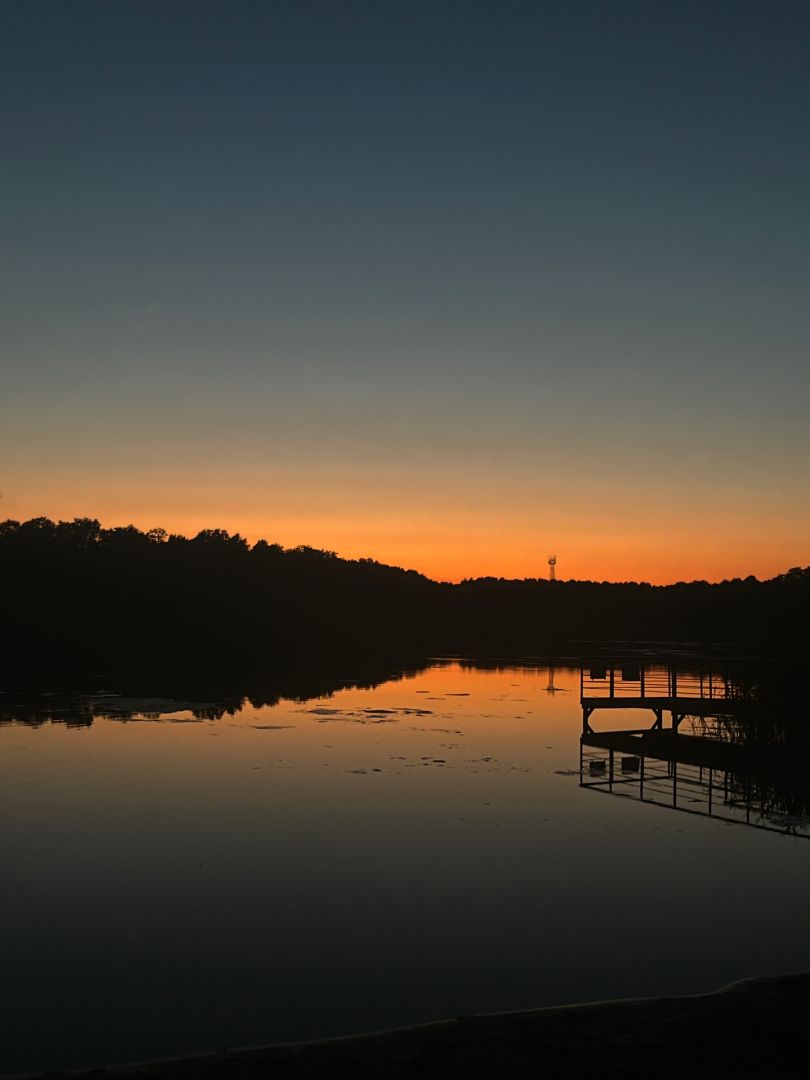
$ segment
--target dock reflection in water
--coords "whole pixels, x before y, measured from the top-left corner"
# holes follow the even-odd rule
[[[790,694],[777,693],[758,676],[756,666],[737,674],[721,668],[695,666],[695,661],[665,664],[628,659],[598,659],[580,668],[580,702],[582,710],[582,734],[580,740],[580,785],[585,788],[803,838],[810,838],[810,732]],[[595,730],[596,716],[606,711],[612,716],[631,709],[634,719],[653,714],[650,725]]]

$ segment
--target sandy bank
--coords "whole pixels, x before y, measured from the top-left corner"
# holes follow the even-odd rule
[[[572,1077],[593,1069],[601,1078],[635,1076],[654,1069],[657,1079],[685,1073],[701,1078],[720,1068],[766,1066],[772,1076],[794,1075],[794,1068],[801,1068],[810,1014],[810,974],[739,981],[711,994],[683,997],[624,1000],[510,1013],[467,1016],[443,1022],[341,1039],[225,1050],[181,1058],[108,1067],[84,1068],[39,1076],[120,1080],[186,1080],[195,1077],[283,1080],[305,1080],[309,1077],[390,1079],[415,1076],[431,1078],[481,1077],[510,1078],[554,1076],[559,1068]]]

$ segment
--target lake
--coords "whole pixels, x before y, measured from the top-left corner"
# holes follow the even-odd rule
[[[271,705],[127,698],[98,694],[56,695],[33,711],[4,694],[0,735],[3,964],[1,1072],[168,1056],[224,1046],[347,1034],[471,1013],[619,997],[708,991],[739,977],[810,970],[810,848],[803,823],[779,832],[736,824],[659,805],[580,785],[580,669],[534,665],[482,667],[441,661],[369,689],[350,685],[304,700],[284,698]]]

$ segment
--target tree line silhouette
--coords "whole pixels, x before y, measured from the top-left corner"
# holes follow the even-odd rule
[[[261,540],[254,544],[220,529],[205,529],[191,539],[159,529],[104,528],[93,518],[54,522],[46,518],[0,522],[0,582],[5,612],[0,682],[14,681],[15,673],[137,672],[200,665],[259,670],[301,664],[306,657],[328,666],[350,656],[394,657],[403,665],[436,654],[498,655],[581,654],[595,641],[668,641],[712,644],[745,652],[801,659],[810,657],[810,632],[807,622],[810,568],[794,568],[766,582],[751,577],[712,584],[700,581],[661,586],[632,582],[518,580],[484,577],[453,584],[434,581],[417,572],[303,546],[288,548]]]

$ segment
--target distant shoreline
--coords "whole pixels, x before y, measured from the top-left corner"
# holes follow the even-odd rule
[[[432,581],[417,572],[364,560],[340,559],[333,552],[244,541],[221,530],[204,530],[192,539],[132,528],[104,529],[93,519],[64,522],[36,519],[0,522],[0,587],[8,617],[4,624],[0,683],[63,673],[156,670],[227,669],[258,672],[277,667],[342,658],[445,655],[512,656],[576,652],[592,643],[678,643],[751,656],[810,659],[810,568],[795,567],[771,580],[733,579],[714,584],[700,581],[659,586],[628,582],[479,579],[450,584]]]
[[[656,1077],[674,1077],[698,1066],[703,1076],[712,1068],[761,1065],[784,1076],[793,1056],[806,1048],[805,1026],[810,999],[810,973],[744,979],[707,994],[608,1001],[516,1012],[482,1014],[368,1034],[308,1042],[225,1049],[175,1058],[107,1066],[92,1066],[35,1073],[3,1074],[3,1080],[33,1080],[38,1077],[103,1078],[114,1080],[188,1080],[196,1076],[308,1080],[317,1077],[387,1080],[415,1076],[432,1078],[481,1077],[522,1078],[556,1070],[597,1069],[600,1077],[622,1077],[654,1067]]]

